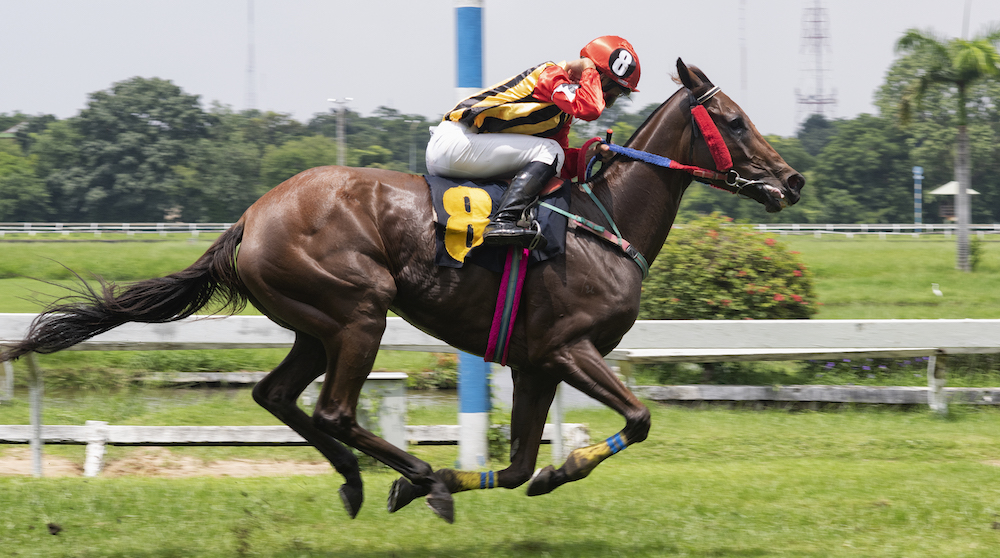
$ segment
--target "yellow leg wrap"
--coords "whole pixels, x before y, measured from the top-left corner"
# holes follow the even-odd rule
[[[497,485],[497,475],[494,471],[484,472],[473,472],[457,471],[449,469],[439,469],[436,473],[446,485],[451,493],[459,492],[469,490],[495,488]]]
[[[627,447],[627,440],[623,435],[617,434],[602,442],[591,446],[573,450],[568,457],[563,468],[570,480],[578,480],[585,477],[605,459]]]

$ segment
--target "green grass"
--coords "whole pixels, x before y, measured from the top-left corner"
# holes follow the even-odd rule
[[[1000,241],[982,241],[983,258],[975,272],[967,273],[955,270],[955,239],[924,236],[919,239],[896,237],[881,241],[877,237],[831,238],[816,239],[808,236],[775,236],[791,250],[798,251],[812,272],[818,298],[822,305],[816,319],[925,319],[1000,318]],[[938,283],[945,296],[939,297],[932,293],[931,283]]]
[[[84,276],[93,273],[118,282],[162,276],[183,269],[195,261],[213,242],[215,237],[203,235],[199,239],[109,242],[99,241],[64,241],[0,242],[0,278],[29,277],[54,280],[74,278],[71,270]]]
[[[821,238],[789,235],[775,237],[797,252],[813,272],[818,298],[823,305],[816,318],[838,319],[887,318],[1000,318],[1000,241],[982,241],[983,255],[978,269],[970,274],[954,270],[955,240],[938,236],[878,238],[860,236],[850,239],[828,236]],[[197,239],[120,242],[68,241],[0,242],[0,312],[38,312],[42,304],[28,300],[35,292],[50,296],[60,294],[58,288],[24,278],[30,277],[66,283],[73,278],[67,267],[86,277],[94,273],[112,281],[125,281],[165,275],[187,267],[206,250],[213,238],[203,235]],[[945,294],[937,298],[931,291],[931,283],[938,283]]]
[[[457,524],[447,526],[418,502],[391,516],[384,511],[384,497],[396,475],[381,468],[365,471],[367,501],[356,520],[346,518],[335,492],[342,480],[336,476],[234,479],[75,478],[53,479],[0,478],[0,556],[73,556],[158,557],[221,556],[330,557],[423,556],[691,556],[886,557],[994,556],[1000,544],[1000,468],[991,463],[1000,458],[1000,413],[993,410],[963,410],[945,421],[924,412],[899,413],[868,410],[816,413],[759,412],[654,407],[651,438],[602,463],[589,477],[540,498],[526,498],[522,488],[456,494]],[[570,411],[566,420],[589,423],[597,440],[619,428],[622,421],[608,410]],[[49,536],[47,523],[58,524],[64,531]],[[548,463],[546,447],[539,464]]]
[[[1000,410],[953,406],[947,420],[923,410],[907,412],[872,409],[798,413],[653,406],[653,428],[647,441],[609,459],[586,479],[539,498],[526,498],[522,489],[456,494],[457,524],[448,527],[419,503],[388,516],[383,501],[396,474],[371,466],[365,472],[367,502],[356,520],[346,518],[336,494],[339,476],[221,479],[97,478],[31,479],[0,476],[0,556],[111,557],[268,556],[280,557],[387,556],[696,556],[881,557],[995,556],[1000,541]],[[965,275],[953,270],[953,243],[940,240],[817,240],[810,237],[781,237],[813,269],[823,306],[818,318],[996,318],[1000,251],[995,243],[985,242],[981,271]],[[45,424],[80,424],[91,418],[118,424],[277,424],[276,420],[253,402],[247,389],[218,392],[172,390],[177,399],[167,404],[145,397],[149,390],[81,389],[112,367],[125,371],[152,368],[266,365],[283,352],[222,352],[203,361],[206,352],[178,351],[176,355],[111,353],[89,362],[94,353],[62,353],[41,361],[47,373],[60,367],[81,372],[46,392]],[[26,258],[49,257],[120,280],[129,268],[113,262],[124,246],[135,268],[154,243],[99,244],[100,251],[76,253],[83,243],[45,243]],[[175,448],[170,451],[202,459],[319,459],[312,448],[211,448]],[[162,274],[188,266],[208,245],[165,240],[160,258],[176,258],[172,263],[155,262],[143,273]],[[564,420],[588,424],[594,441],[619,430],[622,419],[608,409],[570,409]],[[38,307],[12,306],[31,284],[14,278],[0,280],[0,310],[34,312]],[[412,407],[408,424],[455,423],[455,408]],[[452,466],[457,455],[454,446],[418,446],[411,452],[437,467]],[[12,403],[0,405],[0,424],[27,424],[28,406],[22,388]],[[386,369],[424,369],[434,360],[414,364],[414,354],[385,354],[375,366]],[[45,452],[83,462],[82,446],[49,446]],[[124,459],[139,449],[109,447],[108,460]],[[59,268],[22,261],[57,280]],[[8,248],[21,244],[0,242],[0,262],[7,262]],[[939,299],[930,293],[930,282],[939,283],[946,296]],[[47,533],[48,522],[63,527],[57,537]],[[548,463],[548,448],[543,446],[539,466]]]
[[[775,236],[791,250],[797,251],[812,271],[821,307],[817,319],[900,318],[1000,318],[1000,242],[983,241],[981,265],[971,274],[954,270],[954,240],[941,237],[891,237],[885,241],[874,237],[815,237]],[[206,249],[212,239],[172,239],[138,242],[92,242],[84,235],[80,241],[0,242],[0,312],[38,312],[47,300],[66,293],[57,286],[14,276],[19,274],[71,285],[70,274],[58,261],[75,270],[90,272],[118,282],[167,274],[186,267]],[[42,362],[50,386],[117,386],[149,371],[215,371],[270,370],[284,355],[284,350],[236,350],[228,351],[174,351],[118,353],[70,352],[44,356]],[[867,378],[816,377],[817,371],[769,365],[762,376],[747,368],[736,383],[869,383]],[[416,372],[435,368],[433,355],[382,352],[377,359],[376,369]],[[917,371],[904,371],[893,378],[876,378],[876,384],[920,385],[924,380]],[[967,385],[996,385],[995,377],[977,372],[978,378]],[[688,383],[701,374],[695,371],[691,378],[676,373],[661,381]],[[945,295],[939,298],[931,292],[931,283],[938,283]],[[963,380],[956,376],[951,385],[961,385]]]

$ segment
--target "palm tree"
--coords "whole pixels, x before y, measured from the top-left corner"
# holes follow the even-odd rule
[[[932,87],[944,85],[956,91],[956,122],[958,127],[955,163],[955,177],[960,186],[956,201],[956,214],[958,227],[956,268],[962,271],[970,271],[969,256],[969,238],[970,210],[968,192],[970,177],[969,143],[967,131],[967,92],[970,84],[979,80],[1000,75],[1000,55],[996,46],[1000,41],[1000,27],[994,27],[983,34],[970,40],[964,39],[946,39],[914,29],[909,30],[897,41],[896,53],[918,55],[925,67],[900,102],[900,116],[904,123],[908,122],[913,105],[918,106],[926,92]]]

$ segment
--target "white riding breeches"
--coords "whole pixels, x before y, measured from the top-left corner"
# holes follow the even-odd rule
[[[552,139],[512,133],[477,133],[466,126],[456,122],[444,121],[432,130],[432,136],[426,150],[426,164],[429,174],[454,178],[510,178],[530,162],[538,161],[550,164],[555,163],[557,176],[561,170],[566,156],[558,142]]]

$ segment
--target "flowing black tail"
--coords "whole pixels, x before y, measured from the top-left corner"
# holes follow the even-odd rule
[[[75,295],[58,300],[34,320],[25,339],[0,354],[0,361],[13,360],[30,352],[46,354],[62,350],[128,322],[158,323],[176,321],[190,316],[211,302],[219,303],[221,310],[236,314],[246,305],[248,298],[238,277],[235,265],[236,252],[243,235],[243,224],[242,220],[226,231],[194,264],[184,270],[164,277],[140,281],[123,286],[101,281],[99,291],[84,283]]]

